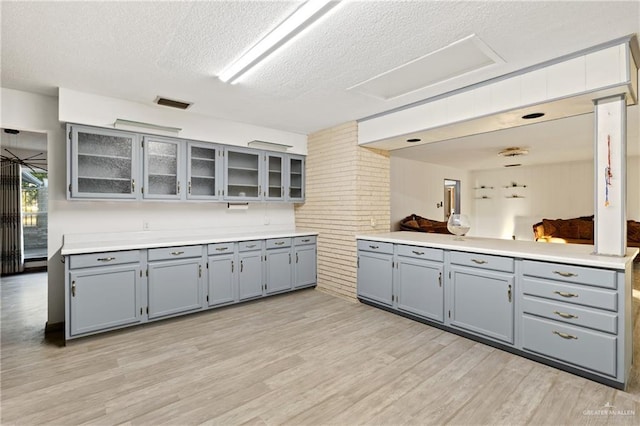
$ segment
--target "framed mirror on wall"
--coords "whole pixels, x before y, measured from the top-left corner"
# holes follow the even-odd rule
[[[460,204],[460,180],[444,179],[444,220],[447,221],[449,217],[452,212],[461,213]]]

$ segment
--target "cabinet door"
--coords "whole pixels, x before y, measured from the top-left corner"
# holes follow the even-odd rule
[[[139,174],[138,161],[138,138],[136,134],[119,131],[78,126],[71,126],[69,134],[70,138],[70,160],[69,181],[71,198],[100,198],[133,199],[137,198],[136,187],[136,180]]]
[[[304,201],[305,197],[305,158],[302,156],[288,156],[287,191],[287,201],[298,202]]]
[[[440,263],[408,258],[398,257],[397,280],[397,308],[426,318],[441,322],[444,320],[444,299],[443,280],[442,275],[444,266]]]
[[[142,307],[138,295],[140,267],[135,265],[90,268],[69,272],[69,280],[70,334],[75,335],[137,323],[141,321],[142,316],[140,311]]]
[[[244,252],[239,255],[238,275],[239,295],[239,299],[242,300],[262,296],[263,292],[262,265],[262,251],[254,251],[252,252]]]
[[[285,166],[283,154],[278,154],[266,153],[264,158],[265,158],[266,167],[265,174],[265,186],[263,195],[265,200],[274,201],[281,201],[285,199],[284,194],[285,177],[284,170]]]
[[[199,257],[174,261],[150,262],[148,266],[148,297],[149,319],[159,318],[165,316],[202,308],[200,293],[201,262]]]
[[[357,296],[390,306],[392,306],[392,287],[393,267],[392,260],[393,256],[389,254],[362,251],[358,251]]]
[[[221,194],[221,188],[219,176],[221,168],[218,159],[222,159],[218,145],[190,142],[187,147],[187,199],[217,200]]]
[[[292,287],[292,257],[290,248],[283,248],[281,249],[271,249],[266,251],[266,290],[267,294],[270,294],[286,290],[290,290]]]
[[[152,137],[145,137],[143,142],[144,162],[144,182],[143,197],[147,199],[171,199],[178,200],[182,198],[181,177],[182,167],[182,157],[180,141],[168,139],[164,139]]]
[[[452,267],[451,296],[450,324],[463,329],[508,343],[513,343],[514,329],[514,308],[513,301],[515,293],[514,286],[514,279],[512,275],[470,268],[464,268]]]
[[[316,245],[306,245],[304,246],[295,246],[295,253],[294,282],[294,288],[304,287],[316,284],[317,277],[316,274]]]
[[[209,256],[208,260],[209,264],[208,275],[208,305],[211,306],[232,302],[236,299],[236,283],[237,281],[235,271],[234,260],[235,256],[232,254],[224,255]]]
[[[247,149],[231,149],[227,148],[225,151],[225,185],[224,198],[227,200],[240,200],[249,201],[262,199],[262,177],[261,152]]]

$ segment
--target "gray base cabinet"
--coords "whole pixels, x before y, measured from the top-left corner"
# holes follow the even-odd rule
[[[140,323],[143,319],[143,308],[144,304],[142,286],[141,251],[137,250],[111,252],[71,256],[66,263],[65,306],[65,335],[67,339],[101,330],[108,330]]]
[[[199,258],[173,261],[155,262],[149,263],[148,270],[148,304],[149,310],[148,315],[149,319],[153,319],[199,309],[202,307],[200,292],[201,262]]]
[[[208,291],[207,300],[208,306],[214,306],[233,302],[236,300],[237,286],[237,279],[234,269],[234,261],[235,257],[232,251],[230,254],[211,256],[208,257]]]
[[[98,330],[133,324],[140,322],[142,316],[138,309],[141,305],[138,295],[138,282],[140,269],[138,265],[93,268],[70,272],[69,279],[71,284],[70,291],[70,297],[71,335],[77,335]]]
[[[316,242],[316,237],[299,237],[295,239],[294,246],[294,255],[295,259],[294,268],[294,273],[293,288],[300,288],[315,285],[317,278],[316,257],[317,259]]]
[[[440,263],[405,257],[398,257],[397,264],[397,309],[403,311],[440,322],[444,321],[443,265]]]
[[[483,271],[451,267],[451,288],[450,325],[511,344],[514,344],[514,277],[504,274]]]
[[[170,247],[70,255],[65,255],[65,338],[68,340],[138,324],[190,313],[294,289],[294,277],[299,288],[316,285],[316,236],[265,240],[236,241],[204,245]]]
[[[391,309],[431,323],[440,323],[443,328],[475,336],[492,344],[612,386],[624,388],[629,380],[632,357],[632,334],[631,261],[622,269],[608,269],[479,253],[359,239],[358,244],[358,262],[357,293],[359,298],[381,308]]]
[[[260,297],[263,295],[263,286],[262,251],[248,251],[239,254],[239,270],[238,274],[239,278],[239,300],[243,300]]]
[[[393,288],[392,283],[394,263],[393,258],[393,245],[386,243],[372,243],[359,241],[358,244],[358,251],[357,266],[358,270],[357,279],[357,292],[358,296],[389,306],[393,306]]]

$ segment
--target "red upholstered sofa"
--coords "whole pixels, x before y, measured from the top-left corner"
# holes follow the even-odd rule
[[[536,241],[549,242],[563,242],[577,244],[594,244],[594,216],[587,216],[583,217],[568,219],[544,219],[540,222],[533,225],[534,236]],[[629,220],[627,222],[627,246],[632,247],[640,247],[640,222]]]
[[[424,218],[415,214],[412,214],[400,221],[400,226],[401,230],[408,231],[422,232],[446,234],[451,234],[447,228],[447,222],[443,221],[437,221]]]

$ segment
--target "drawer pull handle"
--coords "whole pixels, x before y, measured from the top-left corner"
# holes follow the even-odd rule
[[[104,258],[98,258],[97,261],[105,262],[109,262],[115,260],[115,257],[106,257]]]
[[[256,247],[256,244],[253,244],[245,246],[248,248],[252,248]]]
[[[372,249],[377,249],[380,247],[378,246],[370,245],[368,246]]]
[[[184,254],[184,251],[174,251],[170,253],[173,255],[180,255]]]
[[[414,251],[416,250],[412,251],[412,253],[414,253],[416,255],[424,255],[424,252]]]
[[[563,318],[570,319],[576,319],[579,317],[577,316],[572,314],[560,312],[558,311],[554,311],[553,313]]]
[[[274,243],[275,245],[280,246],[285,244],[285,242],[281,241],[280,242],[276,242]]]
[[[471,259],[471,261],[477,264],[483,264],[488,263],[487,261],[476,259]]]
[[[560,296],[568,298],[573,297],[578,297],[579,295],[577,294],[565,292],[559,291],[554,291],[554,293],[560,295]]]
[[[563,277],[573,277],[579,275],[574,273],[569,272],[557,271],[553,271],[553,273],[559,275]]]
[[[228,249],[228,247],[220,247],[216,248],[216,251],[224,251]]]
[[[564,339],[570,340],[571,339],[578,339],[578,337],[566,333],[555,331],[552,332],[552,333]]]
[[[310,239],[303,239],[302,242],[310,242]]]

